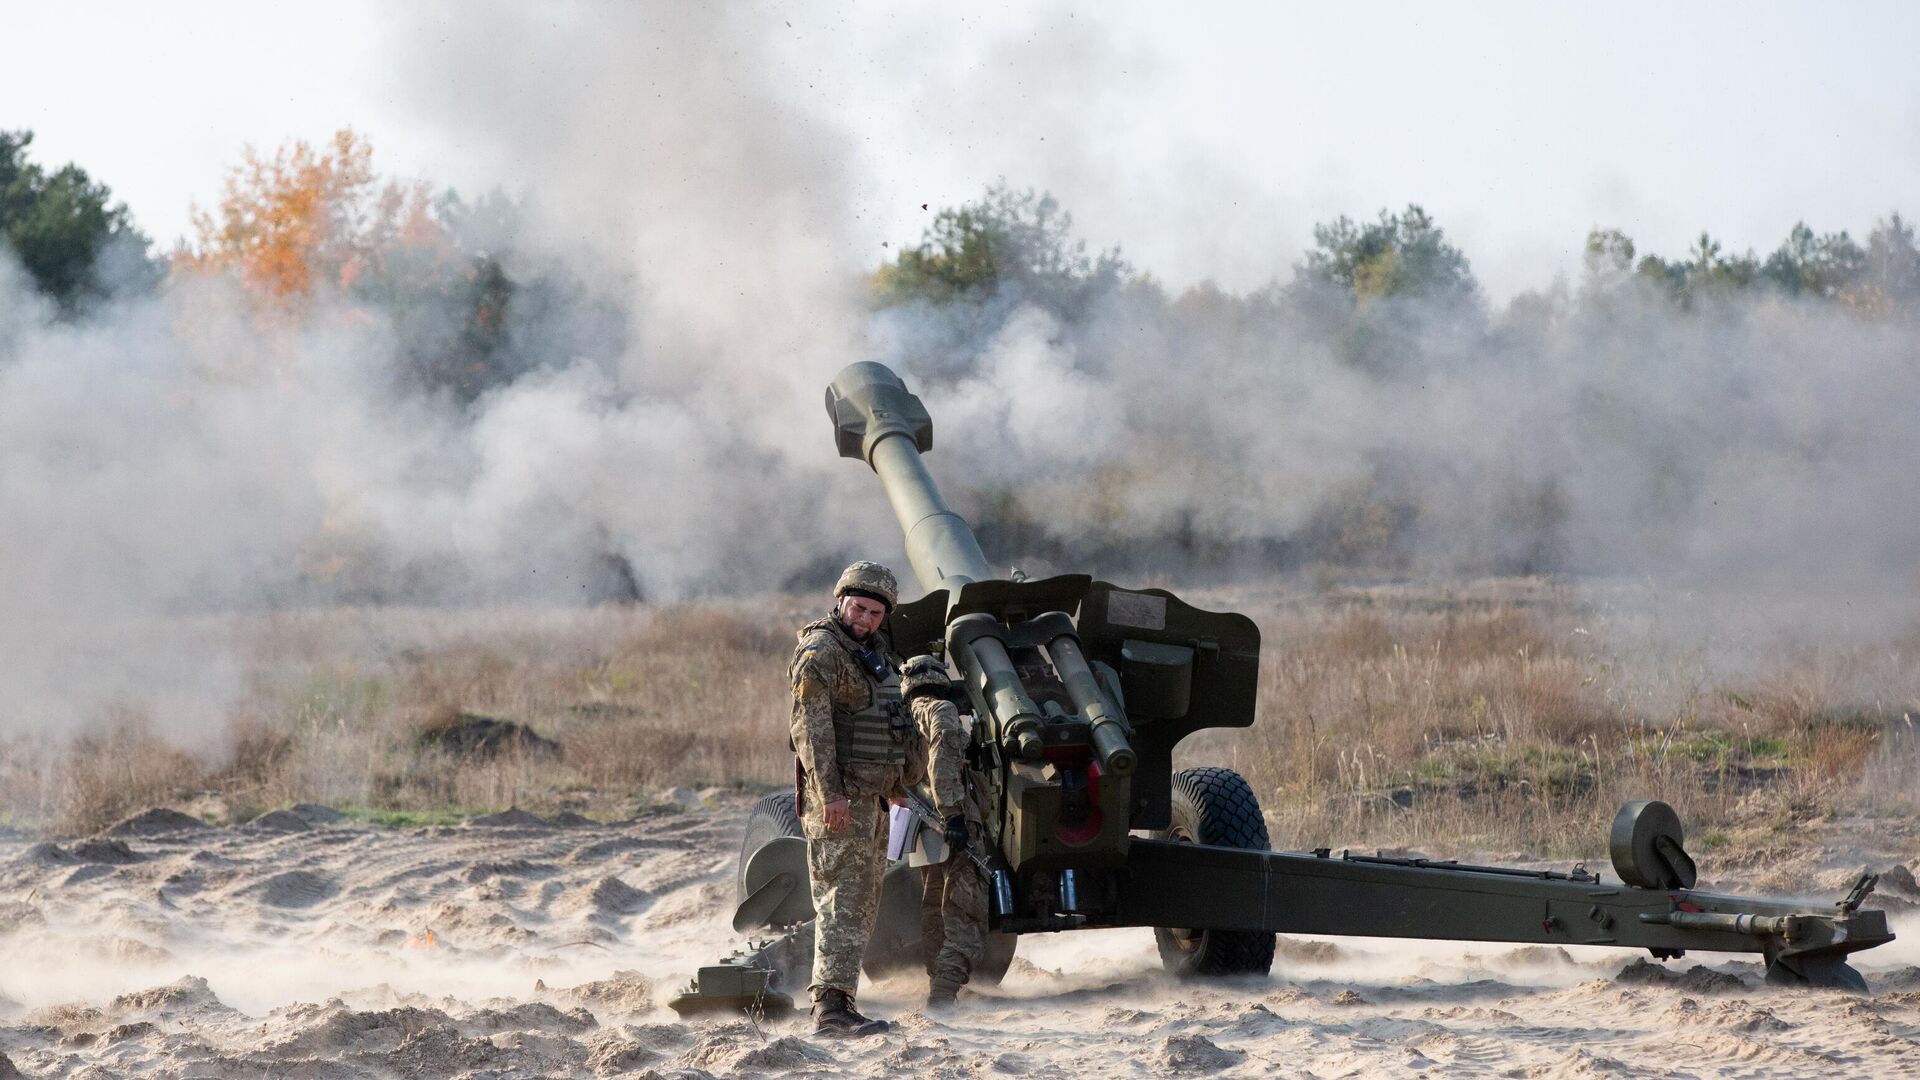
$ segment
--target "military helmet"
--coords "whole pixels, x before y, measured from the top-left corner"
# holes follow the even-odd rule
[[[942,657],[926,654],[911,658],[901,667],[901,696],[911,699],[917,692],[943,692],[951,685],[946,664]]]
[[[871,561],[861,560],[851,564],[842,573],[833,591],[833,597],[837,600],[849,594],[857,595],[881,601],[890,610],[897,605],[898,583],[893,572],[883,565]]]

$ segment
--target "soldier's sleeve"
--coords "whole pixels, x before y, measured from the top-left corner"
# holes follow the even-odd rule
[[[794,747],[804,769],[815,778],[821,792],[829,801],[844,797],[832,718],[832,700],[828,684],[815,651],[822,647],[818,642],[802,642],[792,669],[793,700],[790,733]]]
[[[921,695],[913,703],[914,718],[928,752],[928,781],[932,789],[937,812],[945,818],[963,813],[965,799],[964,776],[967,767],[966,752],[971,733],[952,701]]]
[[[905,761],[902,770],[901,785],[909,787],[929,781],[930,748],[926,730],[917,720],[917,713],[909,706],[907,715],[911,723],[906,733]],[[903,669],[905,661],[892,646],[890,640],[883,639],[881,646],[891,668],[898,674]]]

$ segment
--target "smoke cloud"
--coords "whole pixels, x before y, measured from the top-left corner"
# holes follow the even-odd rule
[[[1796,597],[1795,613],[1844,605],[1876,633],[1907,619],[1920,560],[1920,428],[1908,414],[1920,395],[1920,333],[1909,323],[1758,293],[1688,312],[1629,283],[1530,296],[1495,314],[1407,302],[1385,313],[1409,329],[1412,353],[1394,373],[1366,372],[1278,289],[1249,298],[1119,287],[1071,319],[1013,291],[950,305],[871,310],[864,286],[877,261],[852,224],[865,212],[859,155],[759,8],[501,7],[393,15],[394,94],[417,123],[521,198],[525,223],[502,249],[509,271],[560,261],[576,269],[625,322],[550,323],[552,356],[463,409],[394,390],[398,330],[376,311],[327,300],[297,324],[266,325],[220,281],[188,282],[63,323],[0,256],[0,630],[0,732],[81,730],[120,707],[149,711],[186,741],[213,741],[243,672],[211,613],[323,602],[586,603],[629,589],[651,600],[824,585],[846,557],[901,559],[899,535],[867,470],[833,458],[819,398],[838,367],[869,357],[897,366],[936,416],[935,474],[982,528],[991,557],[1040,569],[1241,576],[1335,561],[1388,573],[1550,572],[1666,580],[1732,594]]]

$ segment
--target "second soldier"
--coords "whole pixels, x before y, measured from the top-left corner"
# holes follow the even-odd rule
[[[902,672],[902,688],[927,756],[926,773],[936,812],[943,820],[948,859],[922,867],[922,943],[929,980],[928,1007],[936,1009],[951,1005],[985,951],[988,915],[988,882],[966,850],[979,851],[984,835],[981,810],[968,776],[968,749],[972,731],[948,695],[950,683],[944,659],[925,654],[906,662]]]

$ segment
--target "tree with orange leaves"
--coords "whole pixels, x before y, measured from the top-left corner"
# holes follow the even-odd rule
[[[315,297],[328,293],[386,317],[394,330],[400,381],[467,402],[513,373],[503,366],[506,307],[515,289],[493,255],[462,242],[462,221],[471,214],[451,191],[434,200],[427,184],[380,180],[373,167],[371,146],[365,137],[343,128],[323,150],[298,140],[268,157],[248,147],[243,164],[229,172],[222,199],[214,211],[192,210],[195,241],[174,253],[174,272],[233,274],[261,304],[262,313],[297,317]]]
[[[431,263],[453,255],[451,239],[432,215],[426,184],[381,183],[372,168],[372,148],[364,137],[342,128],[324,151],[299,140],[266,158],[249,146],[243,164],[228,174],[223,197],[213,213],[195,208],[191,216],[197,240],[175,254],[174,268],[191,271],[233,271],[257,293],[290,308],[325,286],[345,290],[404,250],[417,266],[423,253]]]
[[[374,170],[370,143],[352,130],[341,130],[321,149],[297,140],[268,157],[251,148],[226,178],[223,197],[213,211],[192,210],[195,239],[176,250],[170,263],[173,274],[229,274],[243,284],[269,319],[300,318],[317,298],[341,300],[357,313],[381,318],[391,331],[396,388],[422,391],[463,405],[543,364],[618,352],[625,337],[624,313],[563,266],[548,260],[523,280],[508,277],[506,264],[520,230],[520,204],[496,192],[467,205],[451,189],[436,196],[425,182],[382,180]]]

